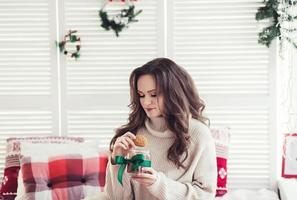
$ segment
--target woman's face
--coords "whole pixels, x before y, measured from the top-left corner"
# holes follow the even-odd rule
[[[162,114],[163,106],[164,108],[163,102],[163,98],[162,94],[157,94],[156,87],[156,83],[154,77],[151,75],[143,75],[141,76],[140,76],[137,82],[138,93],[140,101],[140,103],[146,113],[146,115],[150,118],[160,117]]]

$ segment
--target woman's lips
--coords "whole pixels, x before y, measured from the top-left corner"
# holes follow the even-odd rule
[[[150,112],[151,111],[155,109],[156,108],[147,108],[146,110]]]

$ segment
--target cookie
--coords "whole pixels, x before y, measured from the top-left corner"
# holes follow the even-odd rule
[[[147,142],[147,138],[143,135],[136,135],[136,139],[133,140],[133,142],[134,142],[136,146],[142,147],[146,146]]]

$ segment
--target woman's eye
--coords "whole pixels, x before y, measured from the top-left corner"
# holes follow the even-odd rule
[[[157,95],[156,94],[152,94],[151,97],[157,97]]]
[[[139,95],[139,98],[144,98],[146,96],[142,95]]]

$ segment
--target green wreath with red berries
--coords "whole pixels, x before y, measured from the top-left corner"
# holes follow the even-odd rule
[[[81,41],[80,37],[79,37],[76,35],[77,31],[75,30],[69,30],[68,34],[65,35],[62,41],[58,43],[56,41],[56,43],[60,50],[60,52],[67,56],[72,57],[70,58],[75,58],[76,60],[80,57]],[[73,50],[68,50],[66,47],[66,46],[69,42],[71,45],[71,43],[75,44],[75,49]]]

